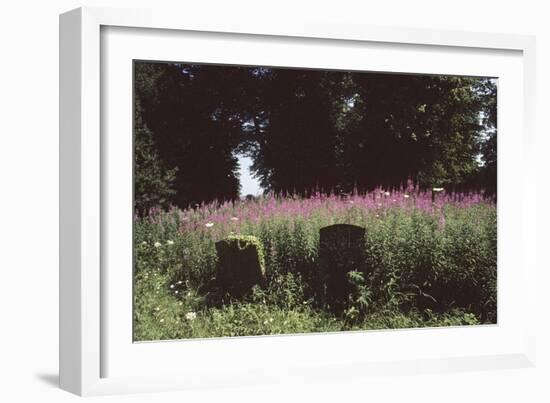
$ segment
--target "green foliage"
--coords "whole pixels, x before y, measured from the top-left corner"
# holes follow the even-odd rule
[[[134,65],[135,85],[135,103],[139,105],[140,115],[146,125],[154,135],[155,148],[160,158],[167,167],[179,167],[174,179],[174,187],[178,190],[169,197],[170,204],[185,207],[216,199],[221,200],[237,198],[239,194],[238,161],[234,153],[243,137],[239,135],[243,124],[247,117],[236,110],[238,104],[241,109],[245,106],[245,97],[239,83],[244,69],[235,68],[228,71],[216,66],[185,65],[170,63],[156,63],[136,61]]]
[[[135,164],[134,181],[135,208],[138,213],[143,215],[148,213],[153,207],[167,208],[169,206],[171,197],[175,194],[174,184],[177,168],[168,169],[159,157],[158,153],[155,149],[152,132],[142,123],[141,117],[138,117],[135,124],[134,151]]]
[[[255,287],[251,297],[251,301],[257,303],[262,303],[288,310],[299,309],[310,304],[313,301],[305,299],[304,284],[299,274],[291,273],[285,274],[278,274],[270,281],[265,289],[259,287]]]
[[[349,314],[342,318],[333,316],[319,310],[315,310],[307,303],[301,306],[283,307],[264,300],[229,304],[218,307],[207,307],[194,295],[189,292],[184,294],[163,290],[168,284],[165,276],[151,273],[136,279],[136,284],[134,340],[138,341],[196,338],[311,333],[316,332],[331,332],[353,330],[388,329],[472,325],[480,323],[474,315],[457,309],[440,314],[427,310],[422,313],[413,310],[405,313],[394,310],[382,310],[350,321]]]
[[[229,235],[226,239],[228,242],[235,241],[241,250],[246,249],[250,245],[254,246],[258,255],[259,262],[263,272],[265,273],[265,256],[263,244],[260,241],[256,236],[248,235]]]
[[[380,225],[371,225],[367,235],[367,247],[368,265],[372,270],[368,280],[376,294],[376,299],[392,306],[415,306],[443,311],[452,307],[460,307],[476,314],[479,318],[494,320],[496,308],[496,211],[482,206],[476,206],[468,209],[447,208],[441,212],[445,224],[441,229],[440,218],[428,215],[406,214],[396,211],[388,215]]]
[[[496,209],[492,205],[481,203],[466,208],[447,205],[430,212],[417,209],[392,209],[365,211],[352,208],[341,212],[316,211],[306,219],[296,215],[271,217],[260,220],[230,221],[205,227],[200,210],[162,212],[153,216],[135,219],[135,339],[141,340],[252,335],[435,326],[463,325],[496,322]],[[347,276],[351,290],[343,314],[334,314],[325,309],[318,257],[319,229],[336,222],[343,222],[366,227],[365,271],[350,271]],[[216,273],[217,258],[214,241],[228,237],[246,242],[261,242],[267,275],[266,284],[256,286],[241,302],[214,303],[210,285]],[[192,231],[182,231],[182,227],[196,229]]]
[[[155,155],[169,168],[178,167],[177,175],[169,181],[178,192],[162,195],[173,204],[183,208],[215,200],[236,200],[240,192],[238,154],[244,154],[253,159],[252,169],[264,189],[275,193],[309,195],[315,191],[343,193],[372,190],[375,186],[398,187],[411,178],[423,188],[440,187],[484,188],[493,194],[496,190],[496,80],[487,78],[287,69],[264,67],[219,66],[173,63],[135,62],[135,100],[141,119],[154,135]],[[165,177],[156,173],[153,178]]]
[[[344,316],[347,321],[353,323],[368,313],[370,308],[372,308],[373,300],[373,295],[371,289],[367,286],[364,273],[357,271],[351,271],[347,273],[348,282],[353,286],[352,292],[349,295],[348,307],[344,310]]]

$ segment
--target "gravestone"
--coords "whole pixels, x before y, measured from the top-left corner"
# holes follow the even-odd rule
[[[347,273],[355,270],[365,272],[365,229],[358,226],[346,224],[335,224],[320,229],[320,235],[319,256],[321,269],[326,277],[326,293],[327,301],[331,307],[336,311],[342,310],[346,302],[351,291],[351,286],[347,278]]]
[[[265,279],[265,267],[262,246],[258,238],[251,236],[232,236],[218,242],[215,245],[218,257],[218,265],[216,277],[221,288],[225,292],[236,298],[240,298],[250,291],[253,286],[257,284],[262,284]]]

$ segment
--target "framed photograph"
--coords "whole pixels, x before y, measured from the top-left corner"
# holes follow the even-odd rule
[[[535,365],[534,334],[535,244],[533,131],[534,73],[534,38],[526,36],[359,26],[313,21],[261,23],[210,19],[148,11],[82,8],[60,16],[60,381],[62,388],[81,395],[181,389],[291,381],[295,377],[317,380],[388,374],[525,367]]]

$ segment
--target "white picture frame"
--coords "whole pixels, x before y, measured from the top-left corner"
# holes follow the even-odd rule
[[[90,395],[280,382],[290,382],[294,379],[338,379],[384,373],[391,375],[444,371],[528,367],[535,363],[535,320],[524,312],[535,312],[535,216],[533,191],[536,187],[534,115],[535,69],[535,41],[529,36],[350,25],[311,20],[262,21],[230,19],[222,20],[159,11],[82,8],[60,15],[60,386],[78,395]],[[326,62],[315,59],[315,51],[296,62],[298,66],[347,67],[369,46],[384,50],[423,52],[433,66],[399,67],[397,54],[390,57],[400,71],[451,72],[443,65],[439,66],[431,52],[443,52],[449,55],[447,66],[454,60],[459,73],[483,74],[491,68],[465,62],[465,57],[480,58],[507,77],[509,91],[499,92],[499,108],[520,108],[521,113],[504,121],[504,142],[499,142],[499,314],[504,311],[504,319],[492,327],[366,332],[339,334],[244,338],[235,340],[189,341],[134,344],[128,337],[128,297],[120,305],[108,296],[115,285],[127,284],[128,276],[110,276],[106,228],[123,228],[127,222],[105,212],[112,208],[110,194],[120,187],[108,185],[111,172],[105,147],[117,147],[109,130],[118,126],[127,135],[118,138],[118,148],[128,144],[128,125],[130,119],[127,60],[141,56],[171,60],[180,56],[162,52],[191,32],[195,41],[214,35],[213,41],[247,38],[257,44],[267,43],[291,53],[295,42],[301,50],[319,44],[334,52],[350,53],[346,65],[338,65],[338,57]],[[274,63],[259,52],[230,61],[222,51],[206,61],[210,44],[203,42],[196,45],[190,40],[188,50],[194,49],[194,61]],[[501,146],[505,153],[519,152],[522,167],[514,170],[500,159]],[[514,193],[500,190],[503,173],[523,191]],[[508,301],[515,283],[521,302],[513,307]],[[382,346],[357,353],[355,348],[366,341]],[[120,103],[121,116],[114,122],[109,118]],[[141,35],[139,53],[130,37]],[[178,354],[186,354],[187,361],[167,359]],[[383,345],[399,345],[390,356]],[[229,368],[220,365],[225,359],[236,363]],[[320,356],[319,349],[336,352]],[[417,350],[413,355],[404,340]],[[146,53],[146,49],[154,47],[156,53]],[[386,71],[391,68],[381,64],[378,68]],[[109,32],[114,35],[108,41],[104,35]],[[444,347],[455,340],[457,345]],[[121,177],[128,172],[116,171]],[[281,49],[270,53],[281,55]]]

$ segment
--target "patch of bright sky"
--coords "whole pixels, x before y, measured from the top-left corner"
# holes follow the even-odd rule
[[[252,195],[257,196],[262,194],[263,190],[258,179],[253,177],[250,168],[252,164],[252,159],[249,157],[238,154],[240,155],[237,155],[239,164],[239,175],[241,188],[240,192],[240,196],[243,197],[247,195]]]

